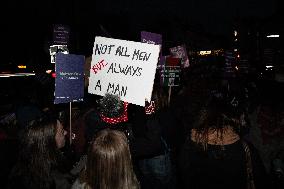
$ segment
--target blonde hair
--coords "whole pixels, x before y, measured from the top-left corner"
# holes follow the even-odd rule
[[[131,157],[128,144],[127,139],[123,132],[115,130],[106,129],[99,132],[93,141],[89,148],[88,152],[88,156],[87,165],[86,169],[81,176],[81,181],[86,182],[88,187],[98,189],[133,189],[140,188],[135,174],[133,170]]]

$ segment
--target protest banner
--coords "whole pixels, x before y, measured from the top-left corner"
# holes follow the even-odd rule
[[[69,51],[67,45],[51,45],[49,49],[50,54],[51,58],[51,63],[55,63],[56,61],[56,54],[58,53],[69,54]]]
[[[73,102],[79,101],[83,101],[84,91],[84,69],[85,57],[81,55],[80,55],[57,53],[56,55],[55,74],[56,72],[55,83],[55,97],[54,102],[55,104]]]
[[[157,45],[109,38],[101,37],[96,37],[94,43],[90,74],[88,92],[92,94],[103,96],[108,93],[120,96],[121,100],[141,106],[145,106],[145,99],[151,99],[151,96],[159,53],[160,47]]]
[[[162,35],[160,34],[144,31],[141,31],[141,42],[144,43],[159,45],[160,45],[160,53],[159,57],[161,60],[162,56]],[[161,65],[161,61],[162,60],[158,61],[158,63],[157,67],[159,68]]]
[[[160,34],[154,33],[143,31],[141,31],[141,42],[144,43],[159,45],[162,45],[162,35]]]
[[[165,56],[167,57],[164,57],[165,62],[163,67],[161,68],[160,73],[160,82],[162,86],[179,86],[180,82],[181,64],[181,59],[179,58],[174,58],[169,56]]]
[[[176,58],[180,58],[181,60],[181,64],[182,68],[185,68],[190,66],[189,60],[186,49],[185,45],[183,45],[179,46],[173,47],[169,49],[172,57]]]
[[[69,26],[61,24],[55,24],[53,28],[53,44],[56,45],[68,45],[69,42],[70,28]]]

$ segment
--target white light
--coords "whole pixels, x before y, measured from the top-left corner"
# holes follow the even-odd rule
[[[14,73],[16,74],[12,74],[12,76],[33,76],[36,74],[34,73]]]
[[[278,35],[268,35],[265,37],[270,38],[279,38],[281,36],[277,34]]]
[[[49,74],[53,71],[51,70],[46,70],[46,73]]]
[[[267,65],[266,68],[272,68],[274,66],[270,65]]]
[[[10,77],[10,75],[5,74],[1,75],[3,74],[0,74],[0,77]]]
[[[0,77],[16,77],[29,76],[33,76],[36,74],[32,73],[13,73],[7,74],[9,73],[5,74],[6,73],[2,74],[1,72]]]

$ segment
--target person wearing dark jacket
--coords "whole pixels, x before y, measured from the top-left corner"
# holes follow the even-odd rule
[[[20,149],[17,163],[15,165],[11,171],[9,180],[8,189],[14,189],[18,188],[27,189],[67,189],[71,187],[73,177],[68,172],[63,165],[64,159],[63,155],[60,150],[65,144],[65,136],[67,132],[64,129],[62,124],[55,118],[49,115],[43,115],[43,116],[29,122],[24,130],[20,140]]]
[[[140,107],[135,105],[130,105],[126,102],[121,101],[119,97],[111,94],[107,94],[99,100],[97,106],[90,111],[88,111],[84,118],[86,146],[87,147],[89,143],[95,134],[102,130],[107,129],[112,129],[121,131],[125,133],[127,137],[130,148],[132,159],[134,162],[133,167],[134,165],[135,172],[138,178],[141,181],[139,166],[136,160],[149,159],[157,157],[165,157],[165,152],[168,148],[164,144],[163,140],[161,140],[162,135],[162,131],[157,114],[150,114],[146,115],[144,107]],[[164,180],[164,177],[159,180]],[[144,189],[146,187],[140,186]]]
[[[132,126],[133,134],[133,139],[130,143],[132,155],[135,160],[135,164],[140,172],[140,179],[142,188],[164,188],[162,189],[170,188],[174,188],[173,169],[172,164],[171,147],[172,147],[170,138],[169,129],[175,127],[171,116],[168,113],[168,99],[162,88],[156,87],[158,88],[154,88],[151,101],[145,103],[145,107],[132,106],[130,110],[130,122]]]
[[[242,139],[236,131],[241,126],[241,112],[231,106],[231,100],[227,100],[222,98],[211,97],[205,104],[197,116],[196,121],[184,145],[180,158],[179,167],[182,177],[182,188],[201,189],[209,188],[216,189],[228,188],[233,189],[248,188],[253,185],[254,189],[263,188],[271,188],[270,181],[263,164],[256,149],[250,144]]]

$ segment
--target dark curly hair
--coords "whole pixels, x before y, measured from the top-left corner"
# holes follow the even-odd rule
[[[112,118],[121,116],[124,111],[124,108],[123,101],[121,101],[119,96],[107,93],[101,100],[100,98],[99,105],[99,109],[100,113],[107,117]]]

